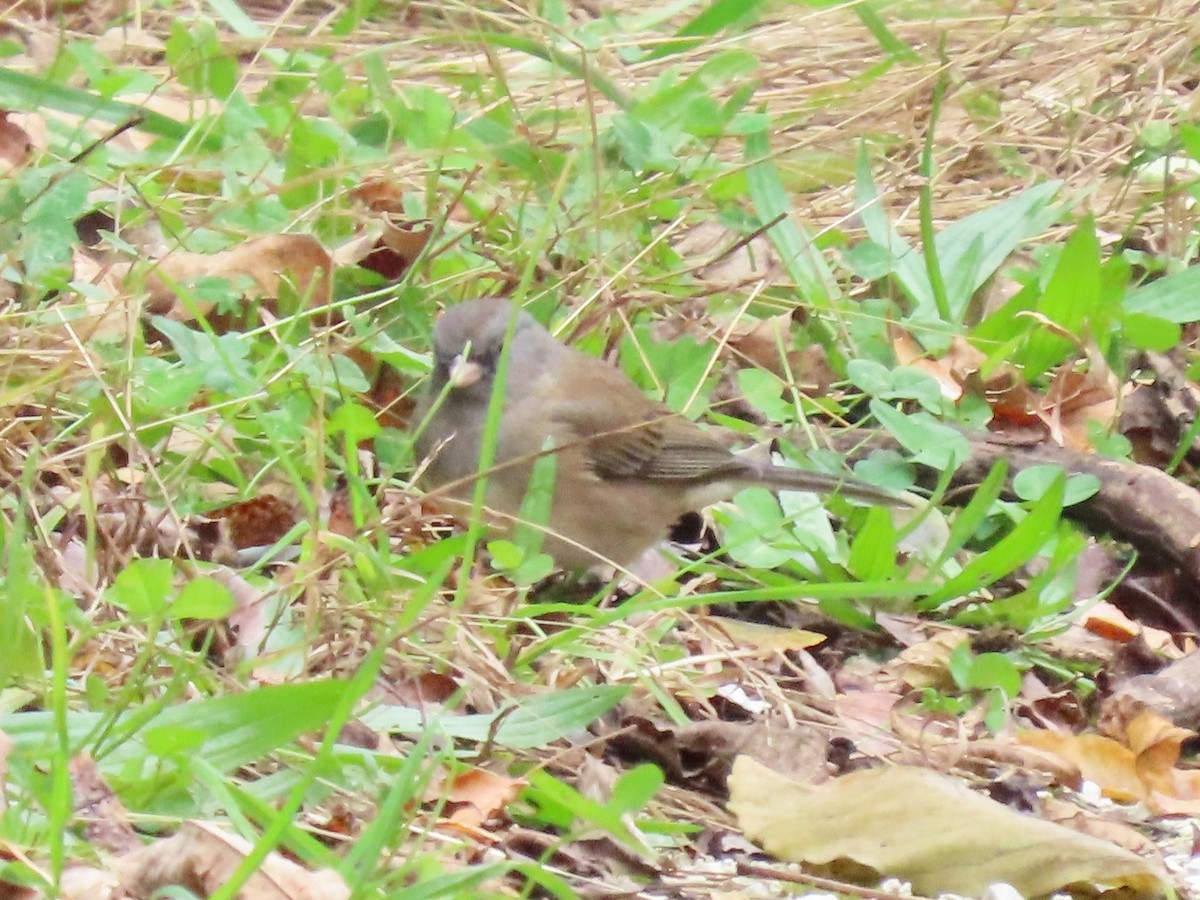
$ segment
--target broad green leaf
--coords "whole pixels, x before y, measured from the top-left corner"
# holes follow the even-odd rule
[[[664,776],[662,770],[655,764],[642,764],[622,774],[612,789],[610,804],[627,813],[635,813],[640,811],[653,799],[664,784]]]
[[[187,746],[195,745],[210,765],[226,773],[287,745],[301,734],[322,729],[348,688],[348,683],[332,680],[263,687],[243,693],[180,703],[163,709],[130,733],[109,752],[96,759],[105,773],[119,773],[129,761],[149,760],[149,752],[140,736],[145,730],[152,742],[174,747],[178,742],[167,740],[175,732],[188,734]],[[41,754],[57,728],[53,711],[19,712],[0,718],[0,730],[13,738],[19,750],[26,753]],[[67,735],[73,752],[92,748],[83,741],[104,718],[101,714],[72,712],[67,715]],[[109,732],[118,735],[144,718],[143,711],[134,709],[120,716]]]
[[[193,579],[186,584],[169,606],[168,613],[172,619],[198,619],[219,620],[230,614],[235,609],[236,603],[229,589],[223,584],[210,577],[201,576]]]
[[[361,719],[373,728],[410,733],[420,733],[430,726],[453,738],[480,741],[492,739],[498,745],[518,749],[542,746],[583,728],[615,706],[628,692],[628,687],[618,684],[563,690],[537,697],[523,698],[496,714],[430,717],[428,711],[403,707],[381,707],[365,712]]]
[[[1100,481],[1096,476],[1089,473],[1078,473],[1067,475],[1062,467],[1054,464],[1043,464],[1028,467],[1017,473],[1013,480],[1013,489],[1019,498],[1026,501],[1036,501],[1052,488],[1056,480],[1065,477],[1064,506],[1072,506],[1094,496],[1100,489]]]
[[[862,0],[848,5],[854,12],[886,53],[904,62],[918,62],[921,58],[912,48],[889,29],[872,2]]]
[[[721,507],[714,508],[713,514],[720,531],[722,548],[736,563],[752,568],[774,568],[796,559],[799,548],[789,532],[785,528],[786,523],[777,498],[773,492],[761,487],[751,487],[738,492],[733,501],[733,510],[727,511]]]
[[[1126,312],[1120,317],[1121,334],[1137,349],[1165,352],[1177,346],[1182,338],[1180,324],[1166,319],[1141,313]]]
[[[677,30],[674,39],[659,44],[647,55],[647,59],[655,59],[692,49],[702,44],[704,38],[712,36],[734,24],[745,20],[763,4],[764,0],[712,0],[707,7]]]
[[[44,107],[90,120],[95,119],[114,125],[134,122],[137,130],[174,140],[181,144],[196,136],[205,150],[220,150],[221,141],[218,136],[202,132],[197,125],[180,122],[146,108],[106,98],[86,90],[62,85],[6,67],[0,67],[0,106],[34,112]]]
[[[1200,266],[1191,266],[1183,270],[1140,287],[1134,291],[1123,301],[1122,306],[1126,313],[1139,313],[1179,324],[1200,321]]]
[[[1020,695],[1022,676],[1021,671],[1010,658],[1001,653],[985,652],[975,656],[971,661],[963,687],[976,690],[999,689],[1009,698],[1014,698]]]
[[[1061,182],[1048,182],[1023,191],[1014,197],[953,222],[935,237],[936,256],[944,279],[952,318],[959,323],[972,296],[1000,267],[1020,243],[1037,235],[1059,215],[1051,206]],[[860,150],[855,184],[857,205],[876,255],[882,254],[890,271],[913,303],[912,318],[933,322],[939,320],[936,301],[924,260],[895,230],[887,218],[871,176],[869,159],[864,145]]]
[[[1037,311],[1069,335],[1082,339],[1086,322],[1094,322],[1098,314],[1101,294],[1100,249],[1093,222],[1086,218],[1071,236],[1063,248],[1051,278],[1037,304]],[[1076,346],[1071,340],[1045,327],[1036,327],[1030,333],[1027,345],[1017,360],[1024,366],[1026,379],[1037,377],[1064,359]]]
[[[209,764],[221,771],[227,772],[286,746],[301,734],[321,730],[348,689],[350,683],[330,680],[262,687],[242,694],[231,694],[205,700],[182,703],[167,709],[152,721],[150,728],[169,730],[184,727],[204,732],[205,739],[200,750]]]
[[[1018,524],[992,547],[967,563],[958,574],[949,579],[942,588],[920,601],[919,606],[926,609],[935,608],[942,603],[970,592],[990,585],[1032,559],[1054,533],[1063,509],[1064,481],[1060,479],[1030,510]]]
[[[4,537],[4,565],[0,577],[0,645],[0,684],[9,685],[22,679],[40,678],[45,670],[42,631],[33,624],[31,611],[39,606],[56,601],[55,591],[48,585],[39,582],[34,561],[34,543],[26,542],[25,527],[26,515],[19,515]]]
[[[882,507],[874,507],[868,511],[866,524],[859,530],[852,544],[849,561],[850,571],[861,580],[883,580],[894,575],[897,546],[897,537],[890,512]]]
[[[849,627],[865,631],[875,630],[877,626],[873,618],[851,599],[844,597],[824,597],[819,600],[819,609],[826,616]],[[863,599],[869,599],[870,595],[864,591]]]
[[[771,160],[768,134],[765,129],[747,134],[745,138],[746,177],[749,195],[759,219],[763,224],[774,223],[766,232],[797,288],[800,297],[820,310],[828,308],[837,291],[837,285],[826,261],[818,249],[812,236],[795,223],[792,218],[794,206],[782,184],[775,166]]]
[[[347,444],[353,447],[364,441],[372,439],[379,434],[381,427],[374,413],[359,403],[347,402],[338,407],[328,420],[327,429],[329,434],[344,434]]]
[[[155,316],[152,320],[156,328],[169,338],[185,369],[203,372],[205,384],[215,390],[251,394],[256,387],[248,361],[251,343],[238,333],[219,335],[193,330],[181,323],[162,316]]]
[[[873,255],[883,270],[892,273],[918,308],[934,309],[935,305],[923,260],[894,228],[888,218],[872,176],[865,142],[860,145],[855,180],[856,206],[871,242],[875,249]]]
[[[872,399],[869,405],[873,415],[880,423],[913,456],[913,462],[928,465],[940,471],[955,468],[969,456],[969,443],[964,435],[956,429],[946,425],[923,411],[905,415],[882,401]]]
[[[796,414],[794,406],[782,397],[780,379],[773,374],[762,369],[742,369],[737,371],[738,386],[746,400],[766,416],[770,422],[778,424],[794,421]]]
[[[174,566],[169,559],[144,558],[132,560],[116,577],[112,585],[105,593],[106,600],[123,609],[139,620],[147,620],[164,612],[167,598],[172,586]]]
[[[976,290],[995,274],[1021,243],[1038,235],[1061,215],[1052,204],[1063,182],[1051,181],[1027,189],[1013,197],[955,221],[940,232],[936,240],[938,257],[945,279],[953,316],[958,322]]]
[[[953,518],[947,542],[933,568],[938,569],[964,546],[975,534],[979,527],[991,512],[992,505],[999,497],[1005,487],[1008,471],[1008,462],[1000,458],[992,467],[987,476],[972,493],[970,500]]]
[[[643,845],[639,837],[632,832],[626,810],[612,803],[602,804],[585,796],[574,788],[560,781],[543,769],[535,769],[527,776],[529,784],[523,793],[524,798],[542,807],[557,807],[555,818],[565,819],[564,813],[602,829],[628,846],[640,850]]]

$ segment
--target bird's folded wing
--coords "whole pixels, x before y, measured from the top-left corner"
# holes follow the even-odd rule
[[[745,466],[725,446],[696,426],[666,408],[646,399],[642,402],[619,405],[591,401],[581,396],[571,403],[557,404],[550,412],[552,417],[567,433],[568,439],[584,442],[586,455],[596,475],[605,479],[630,479],[687,482],[709,480],[740,471]]]

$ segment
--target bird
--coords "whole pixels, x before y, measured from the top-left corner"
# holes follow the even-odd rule
[[[509,534],[517,523],[536,460],[552,452],[555,459],[553,490],[542,548],[560,569],[631,566],[663,538],[679,517],[732,497],[743,488],[761,484],[771,489],[834,493],[876,504],[903,505],[892,492],[851,478],[781,466],[732,452],[716,435],[647,396],[619,369],[557,340],[529,314],[500,296],[467,300],[451,306],[436,320],[433,333],[433,366],[427,389],[417,408],[418,431],[413,447],[424,463],[420,484],[460,509],[471,502],[477,478],[487,477],[486,502],[493,528]],[[489,407],[506,341],[508,352],[492,467],[481,474],[480,459]]]

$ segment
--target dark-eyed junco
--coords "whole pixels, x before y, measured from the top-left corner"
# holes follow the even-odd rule
[[[551,447],[556,459],[554,491],[543,547],[561,567],[571,569],[606,563],[624,566],[636,561],[681,515],[731,497],[742,488],[760,484],[776,490],[832,492],[871,502],[904,505],[893,493],[852,479],[775,465],[733,453],[712,434],[647,397],[623,372],[559,342],[528,314],[518,310],[513,328],[493,467],[487,473],[486,503],[502,529],[518,517],[536,458]],[[440,317],[434,329],[434,369],[420,415],[425,420],[415,450],[428,461],[423,482],[456,502],[470,502],[478,474],[481,444],[501,351],[514,309],[506,299],[478,299],[453,306]]]

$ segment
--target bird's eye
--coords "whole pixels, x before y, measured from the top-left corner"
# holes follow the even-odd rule
[[[476,347],[469,347],[466,356],[471,361],[488,370],[494,370],[498,362],[499,356],[499,348],[492,346],[480,346]]]

